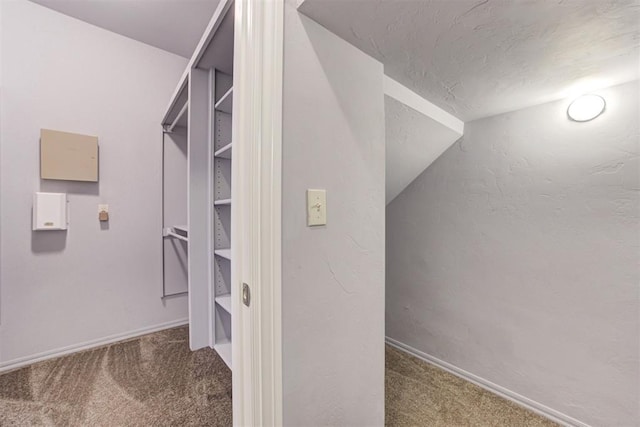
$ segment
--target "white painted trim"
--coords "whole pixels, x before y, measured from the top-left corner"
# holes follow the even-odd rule
[[[462,135],[464,131],[464,122],[451,114],[438,107],[406,87],[386,75],[384,77],[384,91],[385,95],[389,96],[436,121],[454,131]]]
[[[590,427],[589,425],[540,403],[462,369],[456,366],[430,355],[389,337],[385,337],[387,344],[429,363],[480,387],[528,409],[563,426],[574,427]]]
[[[211,295],[212,272],[213,232],[213,193],[212,142],[210,138],[210,109],[209,70],[192,68],[189,78],[188,97],[189,101],[188,116],[187,175],[187,213],[189,234],[187,263],[188,273],[189,345],[192,351],[212,345],[211,336],[214,325],[210,323],[210,313],[213,309],[213,299]]]
[[[188,318],[183,318],[177,320],[163,323],[130,331],[122,333],[107,336],[102,338],[91,340],[76,344],[11,360],[4,362],[0,362],[0,372],[12,370],[35,363],[62,356],[103,346],[156,332],[188,324]]]
[[[232,161],[232,200],[232,235],[241,237],[238,245],[233,246],[232,284],[236,297],[231,301],[234,314],[232,348],[233,368],[233,422],[235,426],[281,426],[283,422],[282,405],[281,270],[281,170],[284,0],[261,1],[249,0],[235,0],[235,25],[233,132],[234,141]],[[251,287],[251,303],[249,308],[241,303],[241,287],[244,282]]]

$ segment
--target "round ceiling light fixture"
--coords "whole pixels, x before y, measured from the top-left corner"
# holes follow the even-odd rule
[[[567,112],[570,119],[579,122],[584,122],[592,120],[599,116],[604,111],[606,104],[604,99],[597,95],[589,94],[581,96],[573,101],[569,106]]]

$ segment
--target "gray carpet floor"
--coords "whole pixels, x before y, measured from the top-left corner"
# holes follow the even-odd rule
[[[0,426],[231,426],[231,372],[213,350],[207,349],[191,352],[188,345],[188,329],[184,327],[159,332],[128,341],[35,364],[0,376]]]
[[[182,327],[155,333],[131,340],[39,363],[0,375],[0,426],[232,426],[231,372],[213,350],[207,349],[191,352],[188,346],[188,328]],[[555,424],[476,386],[387,345],[386,352],[386,426],[476,426],[547,427]]]
[[[395,427],[408,426],[430,426],[437,427],[452,426],[495,427],[499,426],[520,427],[556,427],[556,424],[499,396],[485,390],[471,383],[397,349],[387,345],[385,358],[386,370],[386,425]]]

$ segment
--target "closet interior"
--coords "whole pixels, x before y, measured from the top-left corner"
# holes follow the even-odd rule
[[[189,301],[189,340],[192,351],[206,346],[213,348],[230,368],[232,359],[232,299],[236,297],[232,279],[232,244],[231,226],[234,219],[233,201],[237,198],[232,190],[233,149],[232,128],[233,123],[234,19],[233,1],[222,0],[200,41],[172,97],[162,122],[163,130],[163,186],[163,298],[186,294]]]

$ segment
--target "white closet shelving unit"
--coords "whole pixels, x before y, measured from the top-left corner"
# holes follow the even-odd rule
[[[231,226],[233,219],[232,165],[233,161],[232,148],[234,13],[232,0],[221,0],[177,87],[162,122],[164,133],[163,149],[167,146],[166,141],[182,133],[186,134],[186,191],[184,220],[177,214],[165,215],[163,228],[165,267],[165,284],[176,274],[170,273],[181,263],[172,261],[176,241],[186,245],[188,256],[186,260],[189,306],[190,346],[192,350],[208,346],[214,348],[231,369],[233,301],[237,293],[232,284]],[[175,185],[167,183],[167,176],[180,173],[167,167],[176,161],[167,161],[163,150],[163,194],[168,194],[167,188]],[[164,198],[164,212],[182,211],[173,204],[181,197],[172,189],[172,198]]]
[[[232,159],[232,116],[233,94],[233,79],[232,75],[216,70],[214,77],[215,84],[214,123],[214,220],[214,290],[215,340],[214,347],[218,352],[227,365],[231,366],[231,321],[232,317],[231,300],[231,246],[232,242],[231,233],[231,208],[232,200],[231,181]]]

